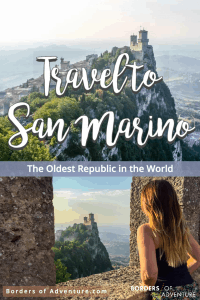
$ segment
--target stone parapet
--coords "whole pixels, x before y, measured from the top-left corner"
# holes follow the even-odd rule
[[[141,279],[140,278],[140,269],[134,266],[132,267],[126,267],[111,271],[93,275],[86,277],[68,281],[69,282],[57,284],[57,288],[61,287],[67,289],[71,288],[75,290],[78,286],[78,288],[82,287],[83,289],[88,286],[93,287],[103,287],[103,289],[109,291],[108,297],[97,296],[96,298],[91,295],[88,297],[80,297],[76,296],[66,297],[57,298],[56,300],[69,299],[80,300],[78,299],[91,300],[97,299],[100,300],[121,300],[119,299],[128,300],[146,300],[147,294],[137,290],[131,291],[131,286],[137,287],[140,286]],[[195,271],[193,278],[200,284],[200,274]]]

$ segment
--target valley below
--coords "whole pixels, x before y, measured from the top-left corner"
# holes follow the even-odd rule
[[[156,58],[157,66],[157,71],[159,76],[163,76],[163,79],[168,86],[175,100],[175,104],[177,115],[179,120],[183,119],[188,122],[189,122],[191,127],[195,126],[196,130],[183,140],[188,143],[190,147],[195,143],[199,143],[200,135],[200,60],[195,58],[179,55],[161,55]]]
[[[101,240],[106,248],[108,252],[113,268],[116,269],[120,267],[125,267],[129,265],[130,255],[129,235],[130,234],[119,234],[107,232],[100,232],[100,236]]]

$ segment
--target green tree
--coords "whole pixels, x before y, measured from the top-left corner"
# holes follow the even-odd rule
[[[46,142],[40,141],[39,141],[37,137],[33,136],[31,133],[28,135],[29,139],[27,146],[24,149],[20,150],[11,150],[8,145],[8,142],[10,138],[14,133],[13,131],[7,129],[0,125],[0,161],[51,161],[55,159],[50,153],[49,150],[49,146],[44,143]],[[20,143],[22,138],[18,138],[13,141],[14,146]],[[33,124],[29,124],[26,128],[30,127]]]
[[[47,118],[51,118],[54,124],[60,118],[64,120],[67,126],[68,125],[69,127],[71,120],[76,119],[82,115],[82,110],[79,106],[79,104],[77,100],[72,98],[66,97],[62,98],[62,100],[59,98],[54,98],[50,101],[46,103],[34,113],[34,120],[40,118],[44,119],[45,123],[47,120]]]
[[[57,259],[57,261],[55,261],[56,271],[56,284],[58,283],[65,282],[69,280],[70,280],[71,273],[70,275],[67,271],[67,267],[65,267],[62,263],[60,259]]]

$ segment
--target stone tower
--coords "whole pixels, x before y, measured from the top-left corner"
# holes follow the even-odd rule
[[[91,221],[91,223],[94,223],[94,215],[95,214],[91,213],[89,215],[89,221]]]
[[[137,35],[134,35],[134,34],[130,36],[130,49],[134,52],[143,52],[148,46],[149,39],[148,38],[148,31],[147,31],[143,29],[139,31],[139,38],[137,42]]]
[[[60,68],[62,70],[68,69],[70,66],[70,61],[64,61],[64,59],[65,58],[61,57]]]
[[[140,197],[143,186],[147,184],[150,180],[155,179],[161,179],[168,180],[172,184],[176,191],[178,198],[180,204],[182,208],[184,216],[186,220],[191,233],[198,242],[200,242],[200,185],[200,177],[163,177],[165,178],[158,177],[154,178],[150,177],[133,177],[132,182],[131,192],[130,209],[130,232],[131,230],[130,239],[130,266],[134,266],[139,267],[139,257],[137,251],[137,228],[142,224],[147,222],[146,216],[144,214],[141,209],[141,202]]]
[[[84,225],[88,227],[87,228],[92,230],[93,227],[96,226],[96,223],[94,219],[94,215],[95,214],[91,213],[89,215],[89,219],[88,217],[84,217]]]
[[[137,35],[134,35],[134,34],[130,36],[130,45],[134,46],[137,45]]]
[[[140,46],[141,43],[141,47],[143,50],[143,48],[148,46],[149,39],[147,38],[148,34],[148,31],[147,31],[143,29],[144,30],[140,30],[139,33],[138,45]]]

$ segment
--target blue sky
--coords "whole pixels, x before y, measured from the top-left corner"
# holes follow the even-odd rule
[[[123,190],[126,189],[130,189],[132,178],[130,177],[79,177],[75,178],[61,177],[54,177],[53,180],[53,184],[54,190],[67,189],[75,189],[79,190],[86,191],[97,189],[119,189]]]

